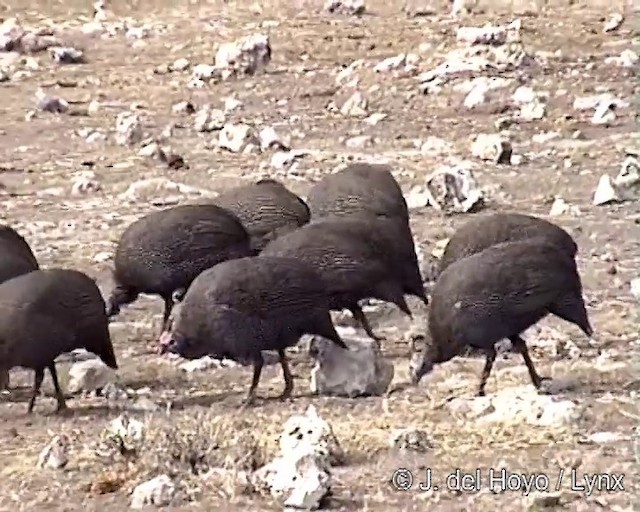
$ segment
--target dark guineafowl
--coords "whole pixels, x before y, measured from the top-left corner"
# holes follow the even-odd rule
[[[17,276],[28,273],[39,268],[38,262],[30,247],[26,241],[18,232],[8,225],[0,225],[0,283]],[[9,374],[8,370],[0,370],[0,390],[9,389]]]
[[[428,330],[423,351],[414,352],[410,365],[412,381],[416,383],[437,364],[445,362],[460,354],[465,345],[481,349],[486,353],[486,362],[481,379],[478,394],[482,395],[496,355],[495,343],[508,337],[516,351],[521,353],[534,385],[539,388],[543,379],[537,374],[521,333],[551,313],[576,325],[590,338],[593,333],[582,296],[582,284],[574,258],[545,238],[533,239],[498,244],[452,263],[439,277],[432,291]]]
[[[251,237],[253,253],[258,254],[268,242],[309,222],[310,218],[309,208],[303,200],[285,187],[282,183],[272,179],[262,179],[254,183],[234,188],[223,193],[215,199],[214,203],[232,212],[238,217]]]
[[[379,217],[395,218],[409,225],[409,214],[408,207],[400,186],[390,171],[390,167],[382,164],[352,163],[339,172],[325,176],[309,190],[306,200],[313,220],[333,216],[369,215]]]
[[[278,350],[286,386],[281,398],[288,399],[293,389],[293,381],[284,350],[296,344],[303,334],[322,336],[347,349],[332,323],[325,286],[313,267],[294,259],[259,256],[237,259],[224,262],[202,273],[193,281],[181,303],[177,305],[168,324],[170,331],[163,333],[161,351],[175,353],[189,359],[199,358],[207,355],[253,364],[253,378],[245,405],[253,402],[264,362],[261,352],[265,350]]]
[[[569,256],[575,258],[578,248],[576,243],[570,234],[555,224],[541,218],[524,214],[506,212],[508,213],[496,213],[475,218],[467,222],[456,231],[449,241],[441,259],[439,272],[443,272],[449,265],[458,260],[481,251],[489,247],[503,242],[523,240],[535,237],[542,237],[555,244]]]
[[[117,363],[110,337],[104,301],[95,281],[82,272],[66,269],[34,270],[0,284],[0,370],[5,371],[17,366],[35,370],[33,394],[29,403],[28,412],[32,411],[44,377],[44,370],[48,368],[54,384],[59,411],[67,407],[58,382],[54,360],[61,354],[82,348],[95,354],[109,367],[117,370]]]
[[[114,278],[116,285],[107,302],[107,313],[110,317],[120,312],[120,306],[134,302],[140,293],[160,295],[164,301],[163,327],[167,321],[175,300],[180,300],[191,282],[203,271],[225,260],[251,255],[250,237],[238,218],[232,213],[218,205],[183,205],[148,214],[129,226],[121,236],[114,257]]]
[[[406,240],[405,233],[394,228],[396,220],[354,218],[329,218],[313,222],[270,243],[263,251],[262,255],[297,258],[314,266],[326,284],[330,299],[330,309],[335,310],[348,309],[362,326],[370,338],[378,342],[383,339],[374,333],[358,302],[363,299],[373,298],[393,303],[405,313],[412,316],[404,296],[410,294],[419,297],[424,303],[428,302],[423,286],[412,241]]]

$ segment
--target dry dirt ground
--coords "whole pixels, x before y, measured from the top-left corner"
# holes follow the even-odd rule
[[[527,53],[562,51],[543,65],[501,74],[550,93],[547,115],[541,120],[509,127],[515,153],[526,157],[519,166],[477,162],[476,177],[489,196],[485,211],[517,210],[546,216],[556,194],[580,209],[554,219],[573,233],[579,245],[579,262],[597,343],[591,347],[575,327],[552,318],[542,322],[547,330],[572,338],[582,350],[579,359],[556,358],[530,334],[533,356],[542,374],[574,379],[574,387],[562,394],[584,409],[580,418],[566,427],[534,427],[516,422],[485,425],[443,406],[450,396],[473,396],[483,361],[461,357],[438,368],[416,388],[381,397],[355,399],[319,398],[308,394],[308,375],[313,363],[305,353],[291,353],[297,385],[292,402],[266,398],[247,413],[237,409],[250,381],[249,369],[217,369],[187,374],[153,353],[162,301],[145,297],[122,312],[112,328],[123,384],[156,400],[173,402],[171,414],[137,415],[146,421],[150,437],[140,457],[106,464],[90,451],[107,422],[122,412],[99,398],[69,397],[70,415],[56,417],[49,381],[32,417],[24,415],[32,373],[12,371],[13,394],[0,403],[0,510],[125,510],[134,485],[155,476],[175,448],[163,436],[173,425],[211,442],[210,465],[225,458],[249,436],[255,440],[258,457],[271,455],[283,420],[313,404],[332,426],[347,455],[346,465],[335,470],[334,495],[325,506],[337,510],[525,510],[531,501],[519,491],[491,492],[483,482],[480,492],[398,492],[388,483],[395,468],[404,467],[420,473],[431,467],[435,479],[454,471],[506,467],[510,472],[547,473],[554,487],[559,468],[577,467],[577,473],[624,473],[624,492],[578,493],[565,479],[557,510],[629,510],[638,486],[634,429],[638,422],[638,306],[629,291],[629,281],[638,275],[640,259],[640,203],[632,201],[617,205],[592,206],[592,195],[601,173],[617,174],[626,147],[635,146],[635,105],[619,111],[614,127],[591,126],[589,114],[572,110],[573,98],[606,90],[632,103],[637,89],[634,71],[604,64],[604,57],[618,54],[638,39],[632,12],[617,33],[602,33],[605,10],[573,6],[550,7],[521,17]],[[42,265],[76,267],[105,282],[111,261],[96,261],[96,254],[112,252],[116,239],[130,221],[156,207],[151,203],[192,200],[193,195],[161,190],[128,202],[121,195],[133,182],[157,176],[213,192],[269,173],[303,195],[313,181],[345,161],[369,158],[393,163],[405,192],[450,157],[469,158],[473,134],[495,131],[494,121],[510,112],[495,102],[472,113],[462,110],[463,94],[446,85],[438,95],[421,95],[415,78],[362,71],[359,88],[368,95],[371,111],[389,115],[376,126],[326,110],[331,100],[340,105],[352,90],[335,85],[337,70],[360,58],[371,64],[404,51],[420,54],[419,71],[430,70],[454,44],[457,26],[508,22],[514,16],[480,13],[454,22],[441,15],[409,18],[401,10],[401,1],[373,2],[372,13],[362,17],[331,16],[312,2],[181,2],[180,8],[161,1],[114,2],[108,6],[116,21],[128,16],[136,25],[149,24],[149,36],[138,43],[119,33],[109,39],[78,34],[77,27],[93,15],[89,2],[28,3],[9,0],[0,4],[0,18],[20,14],[25,24],[66,23],[65,38],[87,52],[87,64],[56,66],[46,53],[34,55],[37,70],[18,63],[16,77],[0,85],[0,179],[7,193],[0,198],[2,220],[14,225],[29,240]],[[273,127],[292,136],[292,147],[313,150],[294,172],[272,171],[268,164],[272,154],[234,154],[213,148],[214,134],[196,134],[190,117],[172,113],[171,105],[183,100],[220,106],[231,95],[244,105],[228,117],[233,121]],[[211,63],[217,44],[256,32],[270,34],[274,58],[263,74],[189,91],[189,71],[159,74],[153,70],[184,56],[193,63]],[[175,127],[168,143],[190,166],[177,170],[113,142],[115,116],[136,102],[148,136],[157,136],[171,122]],[[193,501],[169,510],[280,509],[271,499],[241,492],[220,482],[191,479],[188,488]],[[403,335],[410,321],[391,309],[385,309],[373,326],[388,336],[383,351],[396,365],[396,382],[406,381],[408,347]],[[428,207],[413,211],[413,231],[426,253],[472,214],[445,216]],[[51,435],[62,433],[72,439],[71,463],[62,471],[36,469],[36,457]],[[426,430],[434,448],[409,456],[389,450],[388,439],[393,429],[410,426]],[[530,383],[521,358],[511,354],[497,362],[487,392]],[[73,115],[39,114],[27,121],[37,87],[72,102]],[[102,190],[71,195],[75,172],[92,169]],[[279,367],[268,367],[263,374],[260,396],[275,397],[283,385]],[[452,143],[450,154],[421,154],[415,146],[433,135]],[[374,146],[350,150],[344,139],[362,134],[374,136]],[[90,144],[77,132],[86,127],[108,133],[108,141]],[[620,438],[610,443],[587,442],[589,433],[616,432]],[[85,112],[91,99],[116,105],[89,115]],[[558,131],[561,137],[537,144],[531,136],[546,131]],[[416,326],[424,328],[424,309],[412,301]],[[518,83],[497,94],[506,101]],[[180,466],[177,475],[187,481],[188,471]]]

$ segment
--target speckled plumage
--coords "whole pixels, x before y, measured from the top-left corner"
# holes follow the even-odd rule
[[[449,265],[462,258],[476,253],[496,244],[511,241],[515,241],[538,237],[544,237],[547,241],[555,244],[574,259],[578,249],[577,245],[570,234],[557,225],[539,217],[524,214],[505,212],[507,213],[496,213],[473,218],[460,227],[449,240],[441,259],[439,272],[443,272]]]
[[[311,223],[270,243],[263,251],[264,255],[298,258],[314,266],[318,271],[327,287],[330,298],[330,306],[332,310],[349,309],[373,340],[381,339],[373,333],[358,303],[361,299],[374,298],[393,303],[408,315],[412,315],[403,294],[412,294],[427,302],[412,240],[407,240],[405,232],[395,229],[396,225],[393,219],[336,218],[332,217]]]
[[[75,270],[53,268],[35,271],[15,277],[0,284],[0,369],[7,370],[19,365],[36,371],[33,395],[30,402],[28,412],[32,410],[44,376],[44,369],[49,368],[56,391],[59,410],[65,408],[64,398],[58,384],[54,361],[58,355],[80,348],[84,348],[100,357],[104,363],[115,369],[117,364],[110,337],[104,301],[95,281],[83,273]]]
[[[358,163],[352,163],[339,172],[325,176],[310,189],[306,199],[313,220],[331,216],[371,215],[377,217],[396,218],[408,225],[409,219],[408,207],[400,186],[391,173],[389,166],[380,164]]]
[[[112,316],[118,313],[121,305],[133,302],[139,293],[156,294],[163,298],[165,304],[163,326],[167,320],[173,306],[173,294],[177,291],[181,295],[201,272],[223,261],[251,254],[250,237],[238,218],[232,213],[218,205],[184,205],[150,213],[130,225],[121,236],[114,258],[114,278],[116,285],[108,301],[107,314]]]
[[[262,350],[278,350],[286,384],[284,396],[290,396],[293,386],[284,351],[288,347],[295,345],[303,334],[323,336],[346,349],[331,320],[326,288],[316,271],[310,265],[295,259],[260,256],[226,261],[202,273],[193,281],[182,302],[172,314],[169,340],[162,350],[177,353],[186,358],[198,358],[207,355],[221,358],[225,357],[246,363],[251,362],[254,368],[254,376],[246,403],[252,402],[263,364]]]
[[[223,193],[214,200],[215,204],[223,207],[234,213],[240,220],[251,237],[253,250],[255,254],[259,253],[268,242],[309,222],[310,218],[309,208],[303,200],[285,187],[282,183],[272,179],[263,179],[253,183],[237,187]]]
[[[496,355],[494,344],[507,337],[523,356],[533,382],[538,388],[541,380],[534,368],[520,334],[550,313],[578,326],[589,337],[592,332],[582,295],[582,284],[574,258],[544,237],[498,244],[452,263],[439,277],[432,291],[428,331],[424,352],[412,360],[412,372],[415,383],[435,365],[447,361],[459,354],[466,345],[481,349],[488,355],[481,382],[479,393],[484,395],[484,387]]]

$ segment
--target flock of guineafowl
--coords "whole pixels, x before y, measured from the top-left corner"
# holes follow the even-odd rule
[[[159,353],[172,352],[188,359],[206,356],[231,359],[253,367],[253,377],[245,405],[253,403],[263,364],[262,350],[278,351],[285,382],[282,398],[290,397],[294,384],[284,351],[306,334],[322,336],[349,351],[334,326],[329,312],[346,309],[378,345],[384,339],[374,333],[358,302],[371,298],[389,302],[411,316],[405,295],[414,295],[428,307],[428,322],[418,348],[413,342],[409,373],[414,386],[433,368],[471,347],[487,354],[478,392],[482,396],[496,355],[495,343],[508,338],[515,350],[521,353],[535,387],[542,383],[520,334],[550,313],[577,325],[589,338],[593,334],[582,297],[582,286],[575,259],[578,247],[570,235],[557,225],[536,217],[515,213],[499,213],[474,217],[454,233],[446,247],[429,294],[425,290],[409,222],[409,211],[400,187],[387,166],[355,162],[343,170],[323,177],[302,200],[277,180],[265,179],[227,191],[209,203],[182,205],[150,213],[130,225],[121,236],[114,257],[114,287],[106,303],[94,280],[79,271],[59,268],[41,269],[26,240],[8,225],[0,229],[0,386],[9,389],[9,369],[19,366],[36,371],[28,412],[32,412],[47,367],[55,388],[59,411],[66,408],[53,363],[59,354],[82,348],[98,355],[111,369],[118,367],[109,332],[109,320],[141,293],[161,296],[165,304]]]

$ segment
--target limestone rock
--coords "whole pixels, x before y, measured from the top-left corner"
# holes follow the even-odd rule
[[[260,143],[251,126],[244,124],[235,124],[227,123],[219,133],[218,145],[222,148],[237,153],[244,151],[251,146],[258,147]]]
[[[218,70],[222,70],[222,78],[228,78],[232,76],[251,75],[255,74],[259,69],[264,67],[271,61],[271,49],[269,37],[264,34],[255,34],[229,43],[225,43],[220,46],[215,57],[215,66]]]
[[[310,351],[317,362],[311,373],[311,391],[319,395],[355,397],[360,396],[378,396],[384,394],[389,386],[394,374],[393,365],[388,361],[383,359],[379,350],[373,342],[367,339],[351,338],[347,343],[349,347],[348,352],[320,337],[314,337],[311,342]]]
[[[331,13],[346,15],[360,15],[364,13],[366,9],[365,4],[363,0],[326,0],[324,7],[325,10]]]
[[[510,143],[506,138],[499,134],[478,134],[475,139],[471,147],[471,151],[474,157],[487,161],[491,161],[495,163],[510,163],[512,152],[512,148]]]
[[[132,112],[121,112],[116,119],[116,136],[115,136],[117,144],[124,146],[129,146],[137,144],[143,139],[143,131],[139,116]]]
[[[209,105],[206,105],[197,111],[194,121],[194,127],[197,132],[209,132],[223,129],[226,121],[225,114],[222,110],[213,108]]]
[[[148,505],[153,505],[160,507],[170,505],[176,492],[176,486],[168,475],[161,475],[139,485],[133,490],[131,501],[131,508],[136,509],[141,509]]]
[[[348,117],[363,117],[367,115],[368,102],[365,96],[361,92],[357,91],[347,99],[341,108],[340,111],[341,114]]]
[[[55,435],[43,450],[39,454],[37,465],[39,468],[60,469],[65,467],[69,461],[69,439],[63,435],[61,436]]]
[[[425,192],[428,197],[428,203],[440,211],[465,213],[482,206],[484,199],[484,194],[480,189],[472,171],[471,165],[463,162],[453,167],[443,165],[427,177]]]
[[[433,446],[426,432],[422,430],[414,428],[404,428],[402,429],[398,429],[391,433],[389,442],[391,447],[403,451],[409,451],[425,452],[433,448]]]
[[[67,388],[68,392],[73,393],[77,393],[81,391],[89,392],[104,388],[107,384],[115,382],[116,378],[116,373],[99,359],[96,358],[74,363],[69,370],[69,382]]]

